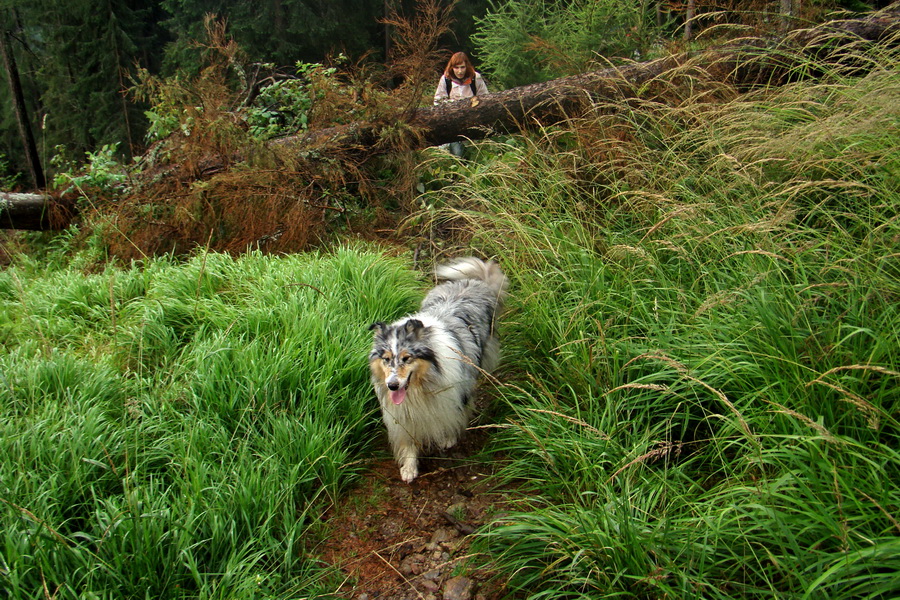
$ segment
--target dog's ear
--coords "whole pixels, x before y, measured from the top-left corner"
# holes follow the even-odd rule
[[[406,321],[404,326],[406,333],[414,337],[414,338],[418,338],[421,332],[424,328],[424,324],[420,320],[416,319],[410,319]]]
[[[381,336],[384,332],[387,325],[383,322],[375,322],[369,326],[369,330],[374,332],[375,336]]]

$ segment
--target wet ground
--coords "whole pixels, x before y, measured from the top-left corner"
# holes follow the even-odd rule
[[[347,498],[329,512],[326,519],[333,533],[318,551],[322,559],[339,568],[347,577],[337,593],[341,597],[354,600],[494,600],[502,595],[502,585],[490,570],[490,557],[473,553],[471,547],[474,532],[509,507],[512,490],[498,488],[493,477],[497,464],[477,452],[488,434],[483,430],[469,433],[461,443],[442,457],[425,458],[420,463],[421,475],[411,484],[403,483],[385,445],[383,458],[375,459],[369,472]]]

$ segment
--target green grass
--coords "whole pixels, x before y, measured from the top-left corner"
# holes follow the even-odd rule
[[[505,362],[494,390],[496,425],[488,451],[504,457],[500,476],[523,491],[519,510],[503,513],[478,536],[479,564],[490,563],[515,598],[687,598],[884,599],[900,596],[900,150],[899,56],[861,55],[859,64],[881,65],[864,78],[819,68],[821,80],[741,95],[699,82],[694,94],[608,105],[567,127],[475,144],[470,163],[433,153],[422,212],[411,222],[466,243],[466,251],[498,257],[512,282],[509,312],[501,322]],[[416,305],[422,289],[405,261],[364,250],[339,249],[329,254],[281,257],[198,254],[183,262],[163,258],[87,274],[84,263],[23,258],[0,274],[0,591],[9,598],[221,598],[310,597],[336,587],[309,547],[326,531],[318,516],[351,486],[380,430],[365,365],[369,322],[398,316]]]
[[[481,536],[480,549],[494,560],[511,593],[527,598],[891,598],[900,595],[900,402],[900,144],[900,75],[895,58],[882,57],[884,68],[856,80],[836,73],[822,82],[762,91],[716,105],[688,97],[669,109],[651,101],[580,121],[570,130],[547,130],[501,143],[483,142],[480,162],[468,168],[467,177],[425,197],[424,206],[448,206],[427,215],[434,227],[465,226],[484,253],[499,256],[513,281],[512,307],[503,334],[511,384],[503,390],[510,421],[495,437],[495,447],[510,459],[503,474],[529,491],[523,511],[502,517]]]
[[[372,451],[378,425],[365,362],[369,341],[368,322],[401,315],[415,306],[420,286],[401,261],[367,251],[341,250],[329,255],[284,257],[199,255],[183,264],[160,258],[141,266],[87,275],[71,269],[44,271],[27,264],[0,272],[0,339],[0,465],[0,582],[8,598],[31,598],[46,592],[57,598],[256,598],[311,594],[328,589],[328,576],[312,557],[306,539],[325,507],[353,482],[360,469],[359,458]]]

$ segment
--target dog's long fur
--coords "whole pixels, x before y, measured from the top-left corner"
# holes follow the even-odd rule
[[[373,323],[374,339],[369,359],[372,383],[379,400],[390,443],[404,482],[412,482],[418,475],[418,459],[421,452],[431,447],[446,449],[454,446],[467,426],[474,407],[474,392],[479,373],[492,371],[499,359],[499,343],[496,333],[496,321],[506,293],[507,279],[497,264],[468,256],[435,269],[436,278],[445,281],[427,293],[418,312],[390,324]]]

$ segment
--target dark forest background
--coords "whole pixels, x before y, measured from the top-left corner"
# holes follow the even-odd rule
[[[83,159],[84,154],[112,144],[125,160],[146,150],[147,107],[132,90],[139,72],[165,77],[190,76],[203,66],[204,17],[212,14],[225,21],[228,33],[240,47],[247,64],[265,64],[269,72],[288,71],[299,62],[327,62],[341,54],[350,62],[383,63],[391,59],[390,29],[383,22],[385,15],[415,11],[414,0],[66,0],[6,0],[0,6],[3,45],[17,68],[25,108],[40,159],[45,168]],[[451,31],[439,41],[446,55],[455,50],[469,51],[498,87],[515,85],[565,72],[559,64],[540,58],[540,37],[582,35],[580,40],[568,39],[561,47],[580,47],[600,54],[618,32],[622,43],[605,49],[635,59],[646,58],[646,49],[663,40],[681,38],[687,8],[711,15],[706,24],[715,22],[722,13],[739,9],[763,22],[768,18],[767,2],[652,2],[648,0],[621,2],[592,2],[460,0],[453,4]],[[4,187],[31,188],[9,84],[9,61],[0,82],[0,171]],[[807,0],[803,9],[808,12],[831,10],[863,11],[882,6],[885,2]],[[600,29],[580,26],[586,18],[592,19],[605,10]],[[648,31],[634,22],[653,24],[653,36],[636,34]],[[385,76],[385,87],[393,83]]]
[[[368,60],[385,61],[389,37],[381,21],[387,12],[413,10],[415,2],[407,0],[265,0],[261,1],[183,0],[9,0],[1,4],[2,30],[17,66],[32,127],[44,164],[61,152],[75,158],[106,144],[119,143],[119,151],[126,155],[141,153],[147,124],[143,105],[129,92],[139,67],[155,75],[170,76],[181,73],[187,76],[199,69],[203,61],[204,17],[210,13],[226,20],[228,31],[250,61],[288,68],[300,61],[317,63],[341,52],[355,61],[368,53]],[[9,93],[8,77],[0,80],[0,148],[0,174],[8,176],[24,169],[22,146]],[[455,4],[453,32],[442,41],[450,49],[471,50],[470,40],[475,18],[483,15],[489,4],[486,0],[463,0]]]

